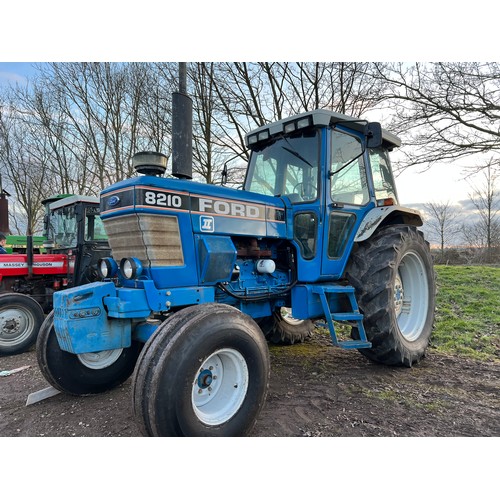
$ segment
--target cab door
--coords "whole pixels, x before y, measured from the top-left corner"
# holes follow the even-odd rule
[[[329,159],[329,169],[326,173],[324,215],[322,260],[321,271],[323,280],[337,279],[341,277],[352,248],[354,237],[365,214],[373,205],[370,199],[366,168],[366,157],[363,150],[363,136],[339,127],[331,130],[328,155]]]

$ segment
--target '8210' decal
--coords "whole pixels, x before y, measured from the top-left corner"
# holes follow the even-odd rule
[[[138,189],[138,204],[159,207],[185,210],[189,210],[190,206],[189,196],[167,191],[156,191],[148,189]]]
[[[182,208],[182,197],[179,195],[169,193],[149,191],[144,191],[144,203],[148,205],[152,205],[164,207]]]

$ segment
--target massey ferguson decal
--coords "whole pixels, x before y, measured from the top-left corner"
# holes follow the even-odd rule
[[[64,261],[36,262],[36,261],[32,263],[34,268],[59,268],[64,265]],[[0,262],[0,269],[21,268],[27,268],[28,266],[27,262]]]

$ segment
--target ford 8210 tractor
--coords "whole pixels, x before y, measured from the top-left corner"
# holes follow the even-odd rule
[[[101,215],[114,257],[100,260],[102,281],[54,293],[54,309],[42,327],[37,346],[39,364],[46,379],[58,390],[77,395],[101,392],[124,381],[133,373],[132,390],[134,414],[143,433],[152,436],[231,436],[249,433],[266,399],[270,368],[267,340],[286,343],[300,342],[311,334],[316,319],[325,318],[334,344],[342,348],[356,349],[371,360],[385,364],[410,366],[423,358],[431,333],[434,315],[435,283],[429,247],[418,227],[423,223],[417,211],[399,206],[388,153],[401,141],[376,124],[319,109],[261,127],[245,137],[251,154],[243,190],[164,177],[165,157],[147,152],[133,157],[139,175],[111,186],[101,192]],[[350,325],[351,339],[339,340],[337,324]]]

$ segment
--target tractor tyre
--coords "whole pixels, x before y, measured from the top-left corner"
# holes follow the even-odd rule
[[[143,343],[133,341],[130,347],[120,349],[81,354],[75,354],[64,351],[60,348],[54,328],[54,311],[52,311],[45,320],[40,330],[36,348],[39,367],[46,380],[55,388],[62,392],[73,395],[84,395],[100,393],[119,385],[129,378],[133,371]]]
[[[161,323],[144,345],[136,364],[132,379],[132,393],[133,413],[140,431],[145,436],[151,436],[152,432],[149,420],[147,405],[148,400],[146,396],[150,388],[151,379],[157,364],[158,358],[162,351],[154,348],[157,337],[162,336],[163,338],[162,342],[167,342],[166,336],[171,336],[179,324],[186,321],[198,313],[198,308],[194,307],[188,307],[169,316],[166,320]],[[217,308],[220,304],[214,303],[212,307]]]
[[[290,308],[281,307],[274,311],[273,315],[257,320],[257,322],[263,332],[266,339],[273,344],[290,345],[302,342],[311,337],[314,330],[314,323],[310,320],[299,320],[292,317]]]
[[[10,292],[0,294],[0,355],[8,355],[19,354],[28,350],[36,341],[41,326],[45,317],[43,310],[39,303],[30,296],[18,293]]]
[[[134,408],[140,419],[139,426],[149,436],[211,436],[218,437],[247,435],[253,427],[265,401],[268,387],[270,364],[267,345],[261,331],[252,319],[229,305],[207,303],[187,308],[173,315],[171,320],[161,325],[152,337],[134,378]]]
[[[364,316],[364,326],[368,340],[372,343],[371,349],[360,349],[360,352],[372,361],[388,365],[412,366],[424,357],[429,343],[434,321],[435,297],[435,278],[429,246],[422,233],[412,226],[395,225],[383,227],[367,241],[359,243],[357,247],[352,253],[346,268],[346,277],[355,288],[360,311]],[[353,326],[351,336],[356,339],[360,339],[358,329]]]

